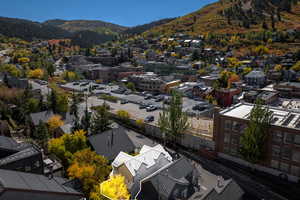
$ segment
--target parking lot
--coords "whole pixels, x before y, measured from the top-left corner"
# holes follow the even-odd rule
[[[118,110],[125,110],[130,113],[130,117],[135,120],[142,119],[144,120],[146,117],[151,115],[154,116],[154,121],[149,123],[156,126],[158,126],[159,113],[163,111],[159,110],[156,110],[151,112],[147,112],[145,109],[141,109],[140,110],[139,105],[131,103],[123,104],[119,102],[115,103],[106,101],[106,103],[110,105],[111,109],[111,112],[116,114]],[[191,134],[197,135],[210,139],[212,139],[213,120],[208,118],[194,117],[190,117],[189,120],[191,127],[188,132]],[[96,96],[92,96],[88,98],[88,107],[98,106],[103,104],[104,100],[100,99]],[[85,103],[81,103],[79,107],[80,107],[81,112],[82,114],[85,108]]]

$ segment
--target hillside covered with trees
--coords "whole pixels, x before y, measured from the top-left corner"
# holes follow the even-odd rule
[[[154,28],[146,33],[146,35],[160,35],[158,34],[170,35],[176,33],[185,33],[193,35],[208,33],[222,34],[225,33],[245,33],[251,31],[272,30],[279,30],[296,29],[300,28],[300,2],[297,0],[220,0],[218,2],[208,5],[197,11],[172,21],[171,22]]]

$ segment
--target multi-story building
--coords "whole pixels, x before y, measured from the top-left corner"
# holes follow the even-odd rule
[[[145,74],[139,75],[134,75],[128,78],[128,81],[133,82],[135,85],[136,89],[142,90],[145,91],[159,92],[164,84],[166,83],[155,74],[150,72]]]
[[[290,110],[282,109],[275,107],[270,107],[269,109],[272,113],[272,121],[270,126],[265,144],[265,151],[264,159],[257,166],[258,169],[275,175],[285,177],[293,181],[298,181],[300,177],[300,112]],[[245,162],[239,153],[240,145],[240,137],[248,126],[250,113],[254,105],[246,103],[241,103],[220,112],[216,112],[214,118],[214,138],[216,145],[216,150],[219,156],[244,165],[249,165],[249,163]]]
[[[274,88],[275,90],[279,91],[280,95],[280,96],[285,97],[300,97],[300,83],[296,82],[283,82],[285,83],[280,83],[275,85]]]

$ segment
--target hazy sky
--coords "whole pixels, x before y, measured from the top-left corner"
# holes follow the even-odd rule
[[[194,11],[209,3],[216,1],[217,0],[1,0],[0,9],[0,16],[27,19],[35,21],[44,21],[50,19],[89,19],[102,20],[126,26],[133,26],[146,23],[163,18],[181,16]]]

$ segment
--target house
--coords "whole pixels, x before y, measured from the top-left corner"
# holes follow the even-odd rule
[[[120,151],[131,153],[135,151],[136,147],[127,134],[125,128],[121,127],[115,128],[113,128],[102,133],[95,134],[88,137],[88,140],[93,149],[95,150],[98,155],[102,155],[103,156],[109,160],[113,160],[116,158]]]
[[[66,179],[55,177],[47,177],[43,175],[6,170],[0,169],[0,199],[5,200],[14,200],[18,199],[23,200],[83,200],[84,196],[81,192],[79,192],[72,187],[72,182]]]
[[[8,86],[12,88],[16,88],[25,89],[29,87],[29,83],[28,79],[23,78],[19,78],[7,75],[4,76],[6,76],[7,84]],[[5,77],[4,78],[5,80]]]
[[[274,89],[278,91],[279,92],[281,97],[300,97],[300,83],[298,82],[281,82],[283,83],[279,83],[275,85],[274,84]]]
[[[261,100],[263,104],[269,105],[274,103],[278,100],[279,96],[279,93],[278,92],[264,91],[258,95],[257,98]]]
[[[244,193],[240,187],[231,179],[225,180],[221,177],[212,174],[205,170],[198,164],[193,164],[185,158],[178,155],[173,156],[160,145],[158,145],[151,147],[144,145],[138,155],[134,156],[121,152],[112,163],[112,167],[113,169],[111,175],[121,175],[125,177],[126,185],[131,195],[131,199],[144,200],[154,200],[158,199],[163,200],[174,200],[178,199],[195,200],[216,200],[221,199],[240,200]]]
[[[246,83],[251,86],[257,87],[261,87],[265,85],[266,81],[266,76],[264,72],[256,70],[254,70],[252,71],[246,75],[245,76],[244,78]]]
[[[68,112],[63,115],[62,118],[63,122],[64,120],[64,125],[61,126],[54,130],[54,137],[59,137],[64,134],[67,133],[71,133],[71,129],[73,124],[74,118],[75,117]],[[40,122],[45,123],[47,123],[49,119],[55,115],[52,110],[47,110],[49,111],[44,111],[36,113],[31,113],[29,117],[30,117],[30,120],[33,127],[34,128],[38,126]]]
[[[30,120],[31,122],[35,127],[39,125],[40,121],[44,123],[47,123],[50,118],[54,116],[54,115],[53,111],[48,110],[50,111],[46,111],[35,113],[31,113],[30,116]]]
[[[25,143],[19,143],[17,142],[13,139],[8,137],[0,136],[0,157],[1,155],[0,164],[0,169],[7,169],[19,171],[35,173],[39,174],[43,174],[44,172],[43,160],[42,153],[37,146],[31,144]]]
[[[219,105],[223,107],[227,107],[231,106],[234,102],[234,96],[236,96],[240,94],[241,93],[241,89],[239,88],[220,88],[215,90],[215,95],[214,95],[216,99],[217,100]]]
[[[136,198],[138,194],[141,189],[141,181],[156,172],[160,169],[164,167],[173,162],[173,158],[171,156],[161,145],[156,145],[155,147],[151,147],[144,145],[140,152],[137,156],[132,156],[126,153],[122,152],[119,153],[112,163],[112,169],[113,167],[112,173],[113,175],[120,174],[124,176],[129,190],[132,198]]]

